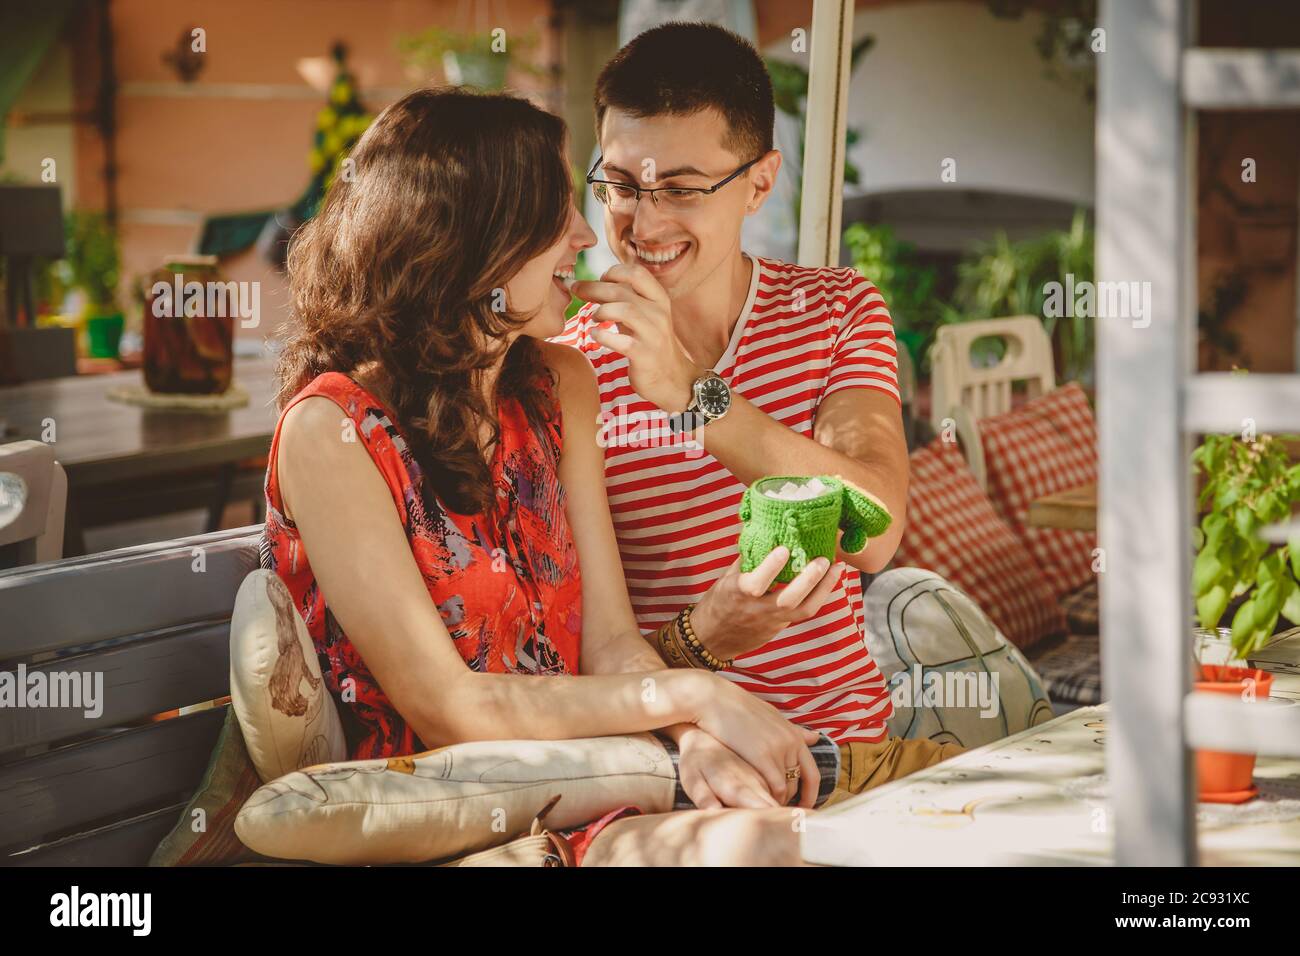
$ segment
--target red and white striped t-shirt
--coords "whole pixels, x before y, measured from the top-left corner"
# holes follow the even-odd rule
[[[578,347],[593,364],[599,385],[607,492],[632,604],[642,631],[652,632],[687,604],[697,600],[736,558],[741,523],[737,512],[745,486],[708,452],[707,426],[700,447],[670,433],[665,413],[636,394],[629,381],[627,359],[591,339],[593,304],[583,308],[553,341]],[[714,369],[738,393],[788,428],[811,438],[817,406],[826,396],[845,388],[875,388],[898,398],[896,345],[890,315],[876,287],[851,269],[810,268],[754,257],[750,292],[726,350]],[[837,741],[882,741],[892,709],[886,684],[863,639],[861,579],[851,567],[816,617],[790,625],[765,646],[738,658],[726,675],[802,725],[825,732]]]

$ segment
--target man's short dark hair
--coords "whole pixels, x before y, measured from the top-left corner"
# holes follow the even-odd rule
[[[720,113],[728,125],[722,144],[747,162],[773,149],[774,101],[770,77],[760,55],[747,40],[717,25],[692,22],[670,22],[643,32],[624,46],[606,65],[597,80],[594,98],[597,136],[607,111],[612,108],[640,118],[664,115],[689,116],[711,107]]]

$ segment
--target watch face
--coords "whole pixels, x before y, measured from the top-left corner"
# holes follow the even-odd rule
[[[724,380],[719,377],[711,377],[700,383],[697,394],[700,407],[707,414],[713,417],[721,416],[728,410],[731,398],[729,389]]]

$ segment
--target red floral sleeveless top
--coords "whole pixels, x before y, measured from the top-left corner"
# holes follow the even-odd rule
[[[347,375],[331,372],[320,375],[290,401],[280,415],[308,396],[324,396],[340,407],[387,484],[413,554],[457,649],[472,671],[540,675],[578,673],[581,626],[581,585],[577,553],[564,510],[566,497],[557,475],[562,433],[558,405],[553,420],[535,432],[517,400],[500,400],[500,436],[490,468],[496,492],[492,507],[478,515],[459,515],[447,509],[422,480],[422,473],[387,408]],[[329,610],[327,597],[318,587],[296,526],[284,516],[275,467],[280,427],[277,423],[265,484],[266,522],[262,546],[262,565],[276,572],[289,588],[318,652],[323,676],[341,710],[350,711],[362,728],[363,737],[352,748],[353,759],[399,756],[427,749],[395,709]],[[355,573],[364,579],[366,568],[358,567]]]

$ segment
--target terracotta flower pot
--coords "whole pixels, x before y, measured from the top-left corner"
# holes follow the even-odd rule
[[[1238,753],[1198,750],[1195,754],[1199,799],[1205,802],[1244,802],[1255,795],[1252,782],[1256,756],[1252,753]],[[1194,690],[1233,696],[1252,702],[1267,701],[1271,689],[1272,675],[1259,669],[1203,663],[1200,667],[1201,679],[1194,683]]]

